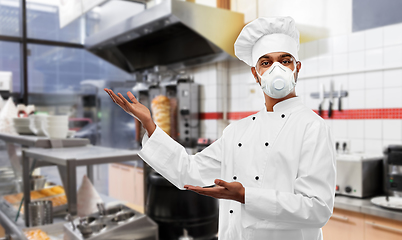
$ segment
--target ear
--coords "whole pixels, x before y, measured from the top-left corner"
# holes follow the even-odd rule
[[[256,83],[260,83],[259,80],[258,75],[257,75],[255,67],[253,67],[252,66],[251,71],[256,81]]]
[[[298,61],[297,64],[296,69],[297,67],[297,72],[299,72],[301,68],[301,64],[302,65],[300,61]]]
[[[297,82],[298,78],[298,74],[301,68],[301,63],[302,62],[298,61],[296,66],[297,70],[295,73],[295,82]]]

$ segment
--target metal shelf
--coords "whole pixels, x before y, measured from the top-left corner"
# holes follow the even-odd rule
[[[23,135],[14,135],[2,133],[0,133],[0,139],[8,143],[14,143],[19,144],[25,147],[49,148],[53,147],[52,146],[52,141],[54,142],[55,140],[46,137],[35,136]],[[91,142],[87,139],[79,138],[67,138],[65,139],[56,140],[57,141],[61,141],[62,146],[65,147],[75,147],[88,145]]]
[[[92,165],[99,164],[123,162],[137,160],[142,160],[138,155],[138,151],[134,151],[117,149],[94,146],[89,145],[83,147],[61,148],[55,148],[43,149],[39,148],[23,149],[23,174],[24,196],[24,207],[29,205],[30,199],[29,178],[30,164],[30,159],[36,159],[37,161],[49,163],[57,165],[59,169],[67,196],[68,202],[68,210],[71,215],[77,215],[77,192],[76,171],[76,167],[81,166],[87,166],[89,169]],[[24,215],[26,224],[28,223],[29,215],[28,207],[24,208]]]

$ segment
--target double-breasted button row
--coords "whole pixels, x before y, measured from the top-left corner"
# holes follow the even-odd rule
[[[265,146],[269,146],[269,143],[267,142],[265,142]],[[238,147],[241,147],[242,145],[242,143],[238,143]]]
[[[237,176],[233,176],[233,180],[237,180]],[[255,176],[255,180],[259,180],[259,176]]]

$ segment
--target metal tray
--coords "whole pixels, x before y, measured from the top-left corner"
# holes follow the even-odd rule
[[[402,211],[402,198],[389,196],[389,201],[386,201],[386,197],[385,196],[381,196],[379,197],[375,197],[371,199],[371,203],[377,206],[393,210],[398,210]]]
[[[28,228],[24,228],[23,231],[25,232],[39,229],[43,231],[48,235],[51,240],[63,240],[64,236],[64,232],[63,227],[65,223],[66,222],[62,222],[53,224],[39,226]]]

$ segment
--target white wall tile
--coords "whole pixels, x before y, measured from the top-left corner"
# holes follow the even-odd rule
[[[212,84],[210,85],[206,85],[205,88],[205,98],[208,99],[216,99],[217,97],[217,86],[216,84]]]
[[[296,92],[296,93],[298,96],[306,94],[305,93],[305,81],[303,80],[299,80],[295,83],[297,83],[295,88]]]
[[[384,47],[383,61],[385,61],[383,63],[385,67],[390,66],[392,67],[397,66],[402,66],[402,45],[398,44],[400,45],[395,45],[387,47]]]
[[[331,38],[326,38],[318,40],[318,54],[321,56],[325,56],[332,55],[333,51],[333,42]]]
[[[251,102],[251,106],[248,106],[249,108],[248,112],[249,111],[259,111],[265,107],[265,99],[262,94],[258,94],[262,97],[254,97]]]
[[[332,61],[332,57],[331,55],[328,55],[324,56],[320,56],[318,59],[318,72],[321,73],[328,73],[332,72],[332,68],[333,64]]]
[[[365,89],[365,74],[363,73],[356,73],[354,74],[350,74],[348,78],[349,79],[348,84],[348,89],[346,90],[360,90]],[[401,78],[402,80],[402,75]]]
[[[364,127],[365,125],[365,139],[381,139],[382,137],[382,120],[378,120],[376,119],[374,120],[365,120]]]
[[[364,126],[365,120],[347,120],[348,122],[348,138],[351,139],[363,139],[365,136],[364,131],[365,133],[365,128]]]
[[[215,99],[205,99],[203,108],[203,112],[216,112],[217,110],[217,100]]]
[[[383,92],[384,98],[384,102],[383,107],[386,108],[402,108],[402,87],[395,87],[393,88],[385,88],[383,89],[384,93]]]
[[[383,125],[383,139],[393,140],[397,140],[401,141],[402,139],[401,132],[402,134],[402,120],[398,119],[393,120],[385,119],[382,121]]]
[[[311,58],[317,57],[319,55],[318,52],[318,41],[312,41],[305,43],[304,48],[304,54],[305,60]]]
[[[299,49],[298,56],[299,54],[299,59],[301,60],[305,59],[305,44],[303,43],[304,44],[300,44]]]
[[[337,54],[344,53],[348,52],[348,37],[347,35],[343,35],[341,36],[336,36],[332,38],[333,40],[333,50],[334,54]]]
[[[349,52],[348,55],[348,59],[349,69],[354,70],[363,70],[365,66],[365,52],[363,51],[357,51],[353,52]]]
[[[367,72],[365,75],[365,88],[368,89],[378,89],[383,87],[383,72],[381,71],[375,71],[373,72]]]
[[[350,139],[350,152],[355,153],[363,153],[365,149],[364,146],[364,139]]]
[[[357,51],[361,51],[365,49],[365,31],[359,31],[361,32],[356,32],[349,35],[349,42],[348,47],[349,45],[349,51],[352,52]]]
[[[302,67],[299,73],[300,77],[302,77],[305,75],[314,75],[318,74],[318,61],[319,63],[318,57],[314,57],[312,58],[306,59],[301,62],[302,63]]]
[[[364,109],[365,107],[365,90],[350,90],[349,93],[348,97],[349,103],[349,109]]]
[[[334,138],[337,139],[346,139],[348,136],[348,121],[346,120],[333,120],[332,129]]]
[[[385,26],[384,29],[384,46],[388,46],[392,45],[401,44],[402,42],[402,24],[395,24],[393,25]]]
[[[402,87],[402,69],[395,69],[391,70],[384,70],[383,79],[383,84],[384,88],[391,87]]]
[[[365,141],[364,145],[365,149],[364,151],[365,153],[374,154],[382,155],[383,151],[383,144],[381,139],[365,139]]]
[[[383,92],[381,88],[379,89],[367,89],[365,93],[365,108],[368,109],[372,109],[372,108],[376,109],[383,108]]]
[[[204,131],[204,132],[208,133],[209,132],[216,133],[217,131],[217,120],[201,120],[203,121]]]
[[[365,47],[366,49],[379,48],[383,46],[383,28],[378,28],[372,29],[365,31]]]
[[[383,52],[384,52],[383,48],[376,48],[374,49],[370,49],[366,50],[364,58],[365,60],[365,68],[368,70],[379,68],[383,67],[383,60],[384,62],[383,56]]]
[[[333,57],[333,71],[336,72],[346,72],[348,69],[349,68],[348,63],[348,55],[347,53],[343,53],[341,54],[335,54]]]

